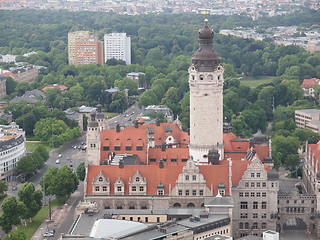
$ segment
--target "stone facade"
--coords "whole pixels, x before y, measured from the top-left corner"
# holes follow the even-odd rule
[[[234,202],[233,217],[233,237],[241,237],[252,234],[260,237],[263,231],[270,230],[276,230],[277,202],[277,196],[279,188],[278,178],[272,179],[268,177],[267,171],[257,158],[254,158],[252,163],[242,177],[238,185],[232,189],[232,193]]]
[[[6,79],[0,75],[0,99],[1,99],[6,96]]]

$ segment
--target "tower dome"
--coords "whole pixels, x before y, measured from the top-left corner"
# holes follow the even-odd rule
[[[207,22],[207,18],[205,21],[205,26],[201,29],[200,29],[198,33],[199,41],[199,48],[194,54],[192,58],[192,62],[195,68],[199,70],[200,71],[209,72],[214,71],[217,66],[220,62],[220,58],[218,53],[214,51],[213,46],[213,40],[214,34],[213,30],[208,28]]]
[[[96,120],[96,112],[94,111],[90,113],[90,117],[91,117],[89,124],[89,127],[94,127],[92,128],[98,127],[98,122]]]
[[[102,111],[102,105],[100,104],[98,104],[97,107],[98,112],[96,114],[96,118],[99,119],[104,119],[104,113]]]

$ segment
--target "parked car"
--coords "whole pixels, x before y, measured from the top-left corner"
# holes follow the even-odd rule
[[[46,232],[44,235],[44,237],[54,237],[54,234],[49,232]]]
[[[62,156],[62,154],[59,154],[59,158],[63,157]]]
[[[58,158],[56,161],[56,164],[59,164],[60,162],[60,160]]]
[[[47,231],[47,233],[51,233],[54,234],[55,232],[55,230],[53,229],[51,229]]]

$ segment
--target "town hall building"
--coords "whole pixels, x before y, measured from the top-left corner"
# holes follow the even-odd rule
[[[182,131],[178,121],[171,123],[140,124],[136,122],[134,126],[122,127],[118,124],[115,129],[105,129],[104,116],[99,106],[97,112],[93,112],[90,116],[87,133],[87,144],[85,194],[84,201],[88,203],[94,203],[101,209],[146,209],[153,210],[177,208],[204,208],[206,202],[213,197],[219,195],[233,199],[232,227],[232,236],[237,237],[253,234],[259,236],[266,230],[276,230],[277,196],[279,187],[278,182],[278,173],[272,169],[273,165],[270,144],[266,136],[260,133],[256,134],[250,139],[233,134],[231,126],[223,123],[223,67],[220,63],[220,57],[213,47],[214,32],[209,27],[206,20],[204,27],[199,32],[199,47],[192,57],[192,63],[189,69],[190,103],[190,134]]]

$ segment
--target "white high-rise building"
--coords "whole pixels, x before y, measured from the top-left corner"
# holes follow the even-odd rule
[[[195,162],[202,164],[208,163],[209,150],[217,150],[222,160],[224,156],[223,129],[223,85],[224,79],[223,77],[224,69],[220,64],[220,58],[218,53],[213,48],[213,42],[214,32],[207,25],[207,19],[206,24],[203,29],[199,30],[199,47],[192,57],[192,65],[188,68],[189,76],[190,98],[190,135],[189,152]]]
[[[113,33],[109,34],[105,34],[104,37],[104,41],[105,61],[106,61],[112,58],[114,58],[118,60],[123,60],[125,61],[127,65],[132,63],[131,62],[131,38],[126,36],[126,33]]]

